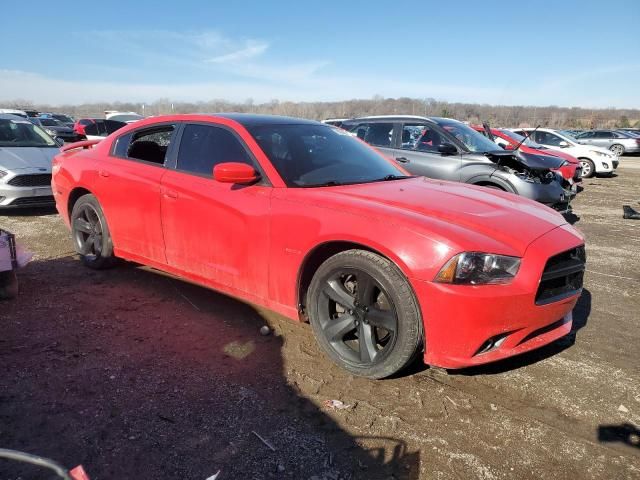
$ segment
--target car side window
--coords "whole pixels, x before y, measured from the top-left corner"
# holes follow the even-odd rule
[[[245,148],[232,132],[224,128],[209,125],[189,124],[185,126],[181,139],[177,161],[177,169],[186,172],[212,177],[214,165],[227,162],[238,162],[255,166]]]
[[[133,133],[126,152],[126,157],[157,164],[164,165],[166,154],[170,144],[175,127],[171,125],[162,126],[138,131]]]
[[[356,136],[370,145],[382,147],[391,147],[393,128],[393,123],[364,123],[359,125],[351,131],[356,134]]]
[[[541,144],[555,146],[560,146],[560,144],[563,140],[555,134],[548,132],[544,132],[538,131],[536,132],[537,136],[536,141]]]
[[[596,138],[601,139],[609,139],[613,137],[611,133],[611,132],[602,131],[600,132],[596,132]]]
[[[587,139],[594,138],[595,134],[594,132],[585,132],[580,134],[579,134],[575,137],[578,138],[583,139]]]
[[[404,149],[431,152],[438,152],[438,147],[443,143],[447,143],[447,140],[443,138],[441,134],[430,125],[422,123],[415,123],[413,124],[404,124],[402,132],[402,148]]]

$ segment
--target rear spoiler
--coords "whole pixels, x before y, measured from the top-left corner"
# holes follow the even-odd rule
[[[67,145],[63,145],[60,149],[61,152],[64,152],[72,150],[81,148],[86,149],[90,148],[102,141],[101,138],[97,140],[86,140],[72,143]]]

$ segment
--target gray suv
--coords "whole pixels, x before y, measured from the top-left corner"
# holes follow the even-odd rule
[[[431,178],[461,182],[504,190],[535,200],[564,213],[569,210],[569,202],[576,194],[563,188],[563,177],[549,169],[558,167],[548,162],[558,162],[559,159],[504,150],[494,143],[462,122],[446,118],[406,116],[377,116],[359,118],[346,121],[341,126],[395,160],[410,173]]]
[[[599,146],[608,149],[618,156],[621,156],[626,153],[635,153],[640,152],[640,140],[632,135],[621,131],[609,130],[590,130],[574,136],[581,143]]]

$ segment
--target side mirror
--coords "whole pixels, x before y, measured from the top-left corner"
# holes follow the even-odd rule
[[[565,141],[561,141],[559,144],[559,145],[561,148],[565,148],[569,147],[569,143]]]
[[[458,153],[458,151],[456,147],[452,144],[448,143],[443,143],[439,145],[438,144],[437,151],[440,153],[444,155],[453,155]]]
[[[505,150],[512,151],[514,150],[514,146],[511,144],[501,144],[500,146]]]
[[[214,166],[213,172],[213,176],[216,181],[223,183],[245,184],[249,184],[253,183],[259,179],[259,174],[253,167],[244,163],[234,162],[226,162]]]
[[[54,139],[55,143],[60,147],[62,147],[64,144],[64,140],[61,138],[56,136]]]

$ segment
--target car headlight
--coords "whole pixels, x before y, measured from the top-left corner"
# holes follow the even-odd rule
[[[452,258],[444,265],[433,281],[440,283],[480,285],[485,284],[503,284],[510,283],[515,276],[519,269],[521,259],[516,257],[476,252],[465,252],[457,255]]]
[[[5,170],[0,170],[0,179],[1,179],[8,175],[8,172],[4,171]]]
[[[604,152],[597,151],[595,150],[591,150],[590,152],[596,155],[608,158],[612,157],[611,156],[611,155]]]

